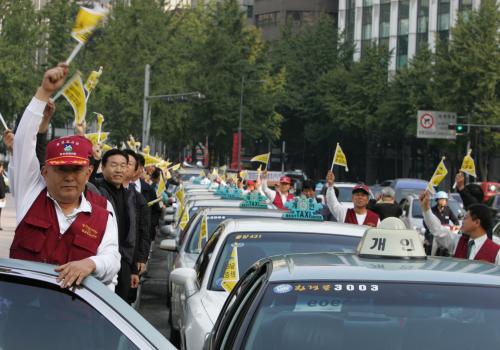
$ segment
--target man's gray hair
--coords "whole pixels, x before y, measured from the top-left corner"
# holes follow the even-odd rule
[[[390,187],[384,187],[381,191],[382,196],[384,197],[388,197],[395,198],[395,191]]]

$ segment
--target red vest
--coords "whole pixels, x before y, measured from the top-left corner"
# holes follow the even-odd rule
[[[96,193],[90,190],[86,190],[88,191],[85,191],[85,196],[88,201],[92,204],[94,204],[98,206],[107,210],[107,199],[103,196]]]
[[[273,203],[274,207],[275,206],[279,209],[284,210],[288,210],[284,205],[283,201],[282,203],[281,195],[279,191],[276,191],[276,194]],[[289,201],[293,200],[294,196],[290,193],[288,193],[287,197],[287,201]]]
[[[486,261],[491,263],[495,263],[497,254],[500,249],[500,246],[489,239],[486,240],[475,256],[474,260]],[[469,237],[465,235],[462,235],[459,240],[454,256],[456,258],[467,259],[467,246],[469,239]]]
[[[379,215],[374,212],[368,209],[367,210],[367,214],[363,223],[363,225],[367,225],[373,227],[377,227],[379,219]],[[354,209],[350,208],[347,211],[344,223],[356,224],[359,224]]]
[[[14,239],[10,248],[10,258],[42,262],[59,265],[87,258],[96,255],[98,247],[102,240],[106,227],[109,213],[104,209],[95,203],[97,194],[91,195],[92,213],[79,213],[74,221],[62,236],[59,232],[59,226],[53,200],[47,197],[47,192],[45,188],[39,195],[15,231]]]

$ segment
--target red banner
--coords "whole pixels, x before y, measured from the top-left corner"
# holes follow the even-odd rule
[[[231,162],[230,169],[239,169],[238,162],[238,132],[234,132],[236,133],[233,133],[233,141],[232,154],[232,158]]]

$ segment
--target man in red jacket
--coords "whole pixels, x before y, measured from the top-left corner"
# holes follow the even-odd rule
[[[423,212],[424,221],[439,246],[448,250],[456,258],[461,258],[471,260],[480,260],[492,263],[499,264],[500,260],[500,245],[495,243],[487,237],[487,232],[492,225],[492,221],[490,209],[485,204],[472,204],[467,209],[467,213],[464,218],[462,226],[462,234],[454,233],[444,226],[442,226],[440,221],[432,211],[430,205],[429,191],[425,191],[420,197],[421,204]]]
[[[367,208],[369,201],[369,190],[368,186],[361,184],[355,185],[352,191],[352,200],[354,207],[348,209],[339,202],[334,191],[334,183],[335,177],[333,172],[329,171],[327,175],[327,203],[328,207],[338,222],[339,222],[376,227],[380,222],[378,214],[368,209]]]
[[[113,280],[119,268],[120,256],[118,249],[118,237],[116,220],[110,203],[97,194],[85,194],[84,190],[91,173],[89,158],[92,154],[92,145],[90,141],[80,136],[69,136],[53,140],[47,146],[45,163],[40,172],[40,165],[35,153],[37,132],[43,116],[43,112],[51,95],[62,87],[68,71],[67,66],[61,65],[47,71],[44,75],[41,85],[23,114],[14,138],[12,168],[16,198],[16,219],[17,225],[10,251],[11,258],[43,262],[57,265],[58,279],[63,287],[69,287],[74,284],[79,285],[87,275],[92,274],[113,289]]]

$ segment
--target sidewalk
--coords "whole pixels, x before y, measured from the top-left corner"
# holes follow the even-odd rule
[[[9,255],[9,250],[14,234],[16,224],[15,211],[15,204],[11,194],[7,194],[7,202],[6,207],[2,209],[0,220],[1,226],[3,229],[0,233],[0,258],[7,258]]]

